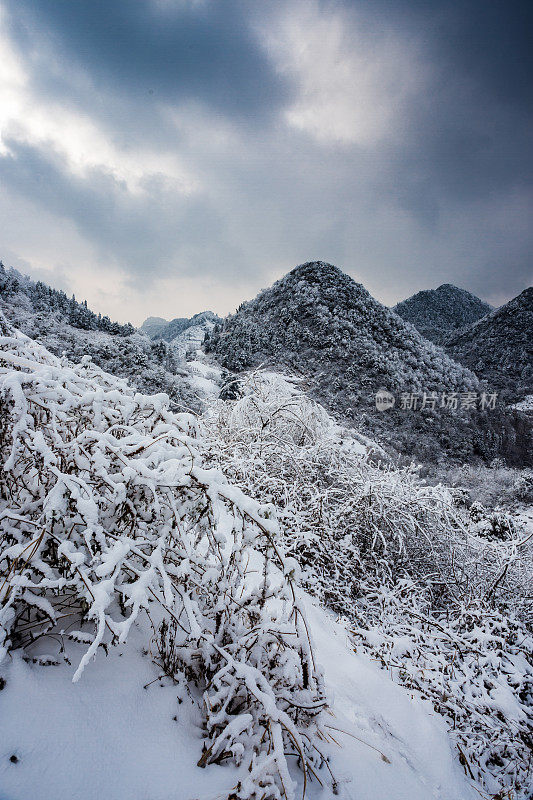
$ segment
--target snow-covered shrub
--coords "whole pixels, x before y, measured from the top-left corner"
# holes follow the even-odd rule
[[[196,685],[205,713],[205,746],[199,765],[231,759],[243,767],[233,798],[294,798],[286,755],[295,754],[307,780],[321,764],[320,741],[321,715],[327,703],[321,674],[315,664],[306,624],[294,585],[295,563],[284,556],[273,506],[250,500],[241,490],[227,482],[220,471],[202,466],[196,421],[191,415],[171,413],[167,395],[138,395],[124,382],[100,371],[89,359],[77,367],[59,359],[3,323],[0,340],[0,457],[4,468],[0,474],[0,661],[11,650],[56,634],[84,644],[87,648],[73,676],[76,681],[100,648],[125,641],[132,626],[142,614],[151,614],[164,663],[174,679]]]
[[[533,472],[530,468],[520,469],[509,467],[489,467],[485,465],[479,465],[464,464],[459,467],[440,464],[437,468],[426,463],[421,472],[430,483],[441,483],[466,494],[465,499],[468,505],[479,503],[487,509],[494,509],[501,505],[510,506],[533,503]]]
[[[515,480],[513,486],[514,494],[518,500],[524,503],[533,504],[533,470],[524,470]]]
[[[495,797],[516,796],[527,798],[533,777],[533,638],[521,622],[486,607],[479,601],[455,601],[439,614],[431,606],[427,592],[409,580],[403,580],[394,587],[375,584],[358,603],[353,629],[355,645],[376,659],[405,686],[431,701],[435,710],[447,719],[451,737],[456,743],[465,772]]]
[[[282,529],[287,552],[296,557],[303,569],[304,585],[340,613],[349,615],[361,580],[369,571],[390,576],[401,574],[408,569],[417,574],[434,575],[447,569],[450,563],[452,541],[464,530],[452,496],[446,488],[423,485],[411,468],[397,469],[376,460],[381,451],[373,442],[338,426],[321,406],[309,399],[297,386],[278,374],[258,371],[241,381],[242,395],[236,402],[214,402],[206,413],[204,442],[211,445],[206,457],[218,464],[223,463],[228,473],[244,490],[275,504],[284,523]]]
[[[503,512],[492,512],[477,523],[475,528],[476,534],[490,539],[504,541],[510,539],[513,535],[515,531],[513,518],[510,514]]]
[[[527,787],[531,741],[527,735],[532,703],[533,654],[527,625],[532,619],[533,536],[509,519],[505,539],[484,536],[494,514],[480,505],[467,509],[463,492],[424,484],[411,469],[397,470],[378,462],[371,443],[341,428],[291,381],[279,375],[257,371],[241,381],[242,396],[231,402],[214,402],[204,414],[206,457],[216,463],[224,463],[227,472],[246,492],[276,504],[283,523],[281,530],[286,551],[300,562],[304,586],[352,623],[357,643],[387,668],[397,665],[392,676],[407,687],[418,689],[447,721],[467,773],[494,791],[522,787]]]

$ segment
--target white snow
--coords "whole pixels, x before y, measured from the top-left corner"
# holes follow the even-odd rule
[[[141,651],[147,632],[136,629],[127,647],[111,648],[107,658],[102,653],[89,665],[78,683],[72,683],[74,667],[66,664],[46,667],[24,663],[18,655],[3,664],[0,673],[7,682],[0,696],[0,799],[9,800],[171,800],[214,797],[235,784],[235,771],[231,768],[201,770],[195,766],[201,754],[201,740],[196,706],[186,697],[178,706],[175,687],[168,684],[162,688],[157,682],[144,690],[144,685],[157,678],[158,670]],[[78,662],[83,650],[80,646],[72,657],[73,665]],[[13,754],[19,759],[18,764],[9,761]]]
[[[334,695],[332,726],[346,732],[331,732],[343,747],[333,754],[332,768],[342,782],[345,796],[351,800],[469,800],[480,796],[466,778],[452,752],[444,720],[433,711],[431,704],[416,697],[392,681],[387,673],[363,654],[354,653],[348,633],[343,625],[334,622],[330,614],[307,601],[306,608],[318,657],[325,673],[327,686]],[[385,755],[389,763],[373,747]]]
[[[197,392],[202,400],[212,400],[217,398],[220,392],[220,383],[222,371],[219,367],[202,360],[203,356],[202,351],[197,350],[195,359],[184,363],[189,374],[186,380],[192,389]]]
[[[523,400],[511,406],[511,408],[522,411],[533,411],[533,395],[527,395]]]
[[[71,683],[74,665],[43,666],[25,663],[17,654],[3,662],[0,673],[7,683],[0,696],[0,797],[4,800],[214,800],[224,798],[237,781],[238,771],[235,767],[211,765],[204,769],[195,766],[203,751],[197,706],[184,694],[180,705],[176,696],[183,691],[166,680],[143,687],[158,677],[158,669],[141,650],[150,632],[138,626],[132,631],[128,647],[111,648],[107,657],[102,653],[87,667],[79,683]],[[302,599],[313,634],[316,654],[335,698],[330,732],[340,745],[324,745],[331,758],[331,768],[339,783],[340,797],[357,800],[480,800],[453,756],[443,720],[434,713],[428,703],[413,697],[366,657],[354,652],[346,629],[302,594]],[[314,781],[308,786],[308,800],[330,800],[334,795]],[[82,647],[68,643],[72,665],[78,662]],[[292,778],[299,780],[301,794],[301,773],[293,769]],[[19,763],[9,761],[14,754]]]

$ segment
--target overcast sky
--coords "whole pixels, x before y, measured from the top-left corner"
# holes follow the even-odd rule
[[[532,283],[532,4],[501,0],[367,0],[339,2],[245,0],[7,0],[0,5],[0,256],[4,262],[84,299],[97,311],[138,324],[147,316],[187,316],[208,308],[224,315],[303,261],[319,259],[336,264],[366,286],[382,302],[391,304],[419,290],[450,281],[497,305],[511,298]]]

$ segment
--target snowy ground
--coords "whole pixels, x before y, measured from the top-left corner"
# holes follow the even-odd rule
[[[523,400],[516,404],[512,406],[512,408],[523,411],[533,411],[533,395],[527,395]]]
[[[111,649],[107,657],[101,652],[76,684],[70,681],[80,654],[70,644],[72,663],[46,667],[25,663],[17,655],[3,662],[0,672],[6,683],[0,695],[0,800],[188,800],[212,800],[224,798],[237,781],[237,769],[212,765],[205,770],[195,766],[201,754],[201,735],[197,708],[186,695],[178,705],[177,694],[180,690],[165,679],[163,687],[157,681],[146,689],[142,687],[158,676],[158,669],[142,651],[148,634],[139,627],[125,647]],[[319,660],[325,670],[327,682],[335,698],[330,731],[341,746],[329,745],[332,769],[339,782],[340,796],[352,800],[469,800],[480,796],[468,783],[452,752],[443,720],[434,714],[429,704],[412,697],[409,692],[393,683],[377,664],[352,651],[347,632],[328,613],[305,600]],[[316,781],[308,789],[308,800],[332,798],[331,790],[322,790]]]
[[[197,350],[195,360],[186,362],[186,368],[190,374],[187,380],[192,389],[197,392],[198,396],[203,400],[210,400],[218,397],[220,390],[220,385],[222,370],[214,364],[210,364],[206,362],[202,351]]]

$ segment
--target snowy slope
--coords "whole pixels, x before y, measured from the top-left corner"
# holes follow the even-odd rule
[[[172,347],[181,359],[190,353],[194,353],[202,344],[207,335],[212,331],[216,323],[211,318],[204,318],[200,324],[191,325],[174,337],[170,342]]]
[[[86,361],[77,366],[52,357],[44,348],[13,330],[0,316],[0,414],[7,436],[0,436],[3,471],[0,475],[0,565],[7,579],[0,586],[0,724],[0,800],[29,798],[223,800],[231,796],[256,800],[266,789],[269,800],[303,796],[304,778],[291,747],[292,730],[300,739],[312,780],[305,791],[309,800],[331,800],[336,793],[352,800],[467,800],[478,796],[460,767],[447,708],[440,715],[411,688],[400,687],[398,674],[380,668],[385,663],[352,634],[298,588],[307,552],[290,548],[291,540],[304,534],[319,572],[341,591],[342,553],[355,577],[358,563],[369,573],[373,558],[356,560],[364,541],[350,514],[364,527],[378,523],[377,534],[398,537],[413,505],[419,511],[415,530],[417,547],[429,530],[438,546],[441,516],[449,537],[455,524],[447,490],[424,488],[406,474],[383,471],[366,462],[368,444],[350,436],[316,404],[306,399],[296,382],[270,372],[255,375],[254,395],[241,386],[241,399],[231,405],[215,399],[222,374],[201,356],[188,364],[190,385],[213,404],[202,420],[171,412],[166,395],[144,396]],[[523,636],[521,658],[495,652],[493,632],[478,615],[475,664],[486,642],[484,682],[468,670],[460,687],[440,682],[436,706],[444,704],[442,686],[456,700],[477,695],[474,713],[488,717],[482,738],[481,761],[499,749],[490,745],[492,732],[505,751],[503,781],[520,768],[523,782],[529,675]],[[181,653],[159,683],[161,621],[172,617],[181,623],[169,637]],[[425,642],[416,630],[414,639],[398,643],[403,672],[425,673],[427,664],[410,655]],[[254,757],[261,768],[253,787],[245,786]],[[463,654],[455,651],[451,665],[461,674]],[[325,550],[333,556],[335,571],[328,576]],[[446,649],[439,643],[439,664],[446,670]],[[397,631],[389,627],[382,636],[396,643]],[[127,643],[109,647],[111,638],[123,640],[132,626]],[[329,759],[319,770],[315,750]],[[411,552],[410,538],[403,536],[405,555]],[[230,730],[225,747],[212,748]],[[516,572],[512,565],[504,570],[508,581]],[[388,565],[394,570],[394,552],[388,552]],[[355,609],[356,594],[344,596]],[[428,499],[435,512],[422,513]],[[36,644],[29,630],[42,632]],[[307,532],[304,506],[313,529]],[[203,753],[208,767],[196,766]]]
[[[205,330],[211,330],[214,325],[222,321],[213,311],[204,311],[196,314],[189,318],[176,318],[168,322],[160,318],[149,317],[141,326],[141,330],[147,335],[156,340],[162,339],[168,342],[173,342],[186,332],[190,327],[201,328]]]
[[[186,695],[178,705],[176,688],[166,679],[157,683],[158,669],[142,651],[150,632],[137,627],[128,646],[112,648],[106,658],[101,652],[78,683],[72,683],[73,665],[43,666],[26,663],[17,655],[1,666],[0,673],[6,682],[0,698],[0,797],[4,800],[59,800],[213,800],[225,797],[239,776],[235,767],[211,765],[204,770],[195,766],[201,755],[200,719],[196,707]],[[342,747],[330,743],[331,768],[339,783],[340,796],[352,800],[464,800],[479,798],[454,759],[443,722],[426,703],[411,696],[366,657],[353,652],[346,629],[306,598],[305,604],[318,656],[335,699],[330,732]],[[331,790],[322,791],[315,780],[308,786],[308,800],[333,798]],[[82,650],[69,653],[75,664]],[[155,680],[146,690],[142,687]]]

